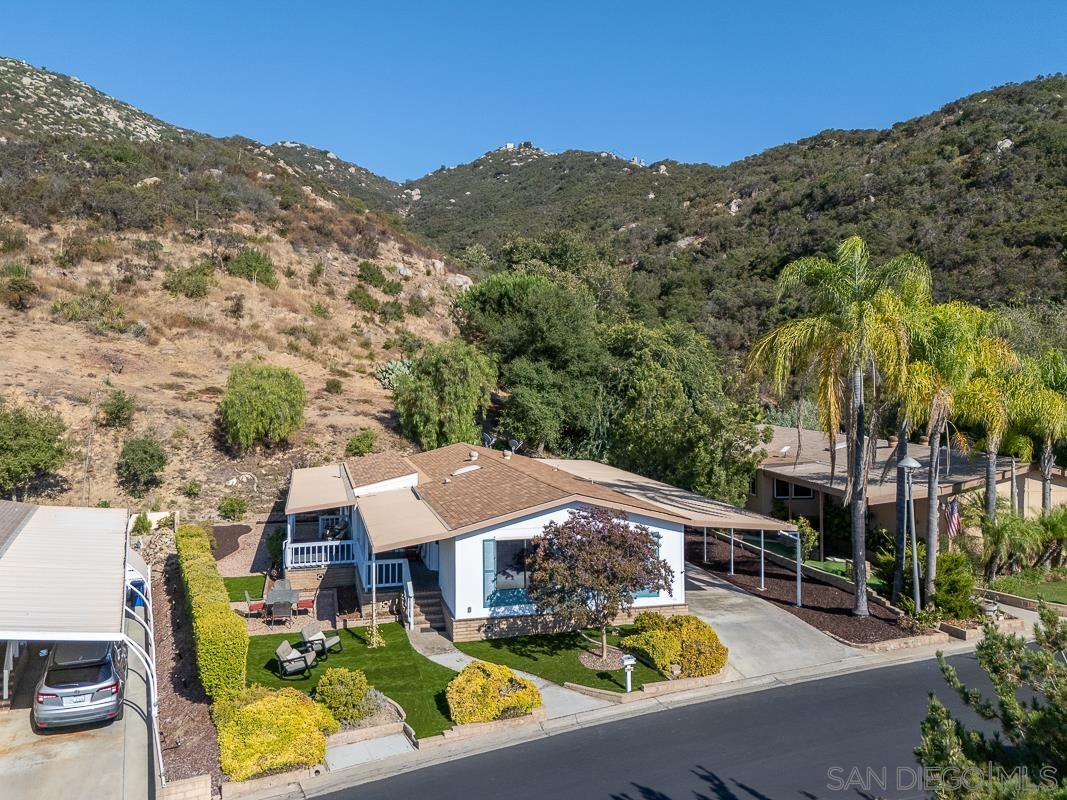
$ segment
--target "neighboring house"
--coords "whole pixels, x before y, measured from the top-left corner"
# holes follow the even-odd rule
[[[832,472],[828,437],[822,432],[795,428],[772,426],[773,437],[752,484],[746,507],[759,513],[792,517],[804,516],[818,529],[823,530],[827,504],[843,502],[848,468],[844,435],[836,438],[836,465]],[[872,527],[884,528],[892,534],[896,532],[896,446],[879,438],[874,462],[871,466],[868,493],[869,518]],[[938,495],[941,507],[940,528],[943,533],[946,527],[944,509],[949,499],[984,489],[985,453],[966,454],[953,450],[949,469],[942,447]],[[1041,513],[1041,476],[1030,464],[1016,463],[1015,496],[1028,517]],[[924,535],[927,509],[927,473],[930,449],[925,444],[910,444],[908,454],[922,464],[913,474],[917,534]],[[1012,492],[1012,471],[1010,458],[999,458],[997,464],[997,494],[1010,499]],[[1058,469],[1053,484],[1053,506],[1067,502],[1067,482],[1062,469]]]
[[[379,601],[392,595],[397,616],[411,623],[415,594],[440,608],[440,627],[455,641],[539,631],[548,624],[527,600],[525,559],[530,543],[550,521],[563,522],[571,510],[592,506],[610,509],[653,531],[660,538],[660,554],[673,569],[674,581],[670,591],[641,593],[635,600],[635,609],[684,614],[684,532],[685,526],[774,530],[793,529],[790,525],[594,462],[534,459],[497,450],[458,444],[404,457],[386,452],[345,463],[293,471],[286,505],[287,533],[284,556],[286,573],[294,587],[312,589],[354,585],[361,604],[365,606],[373,589]]]

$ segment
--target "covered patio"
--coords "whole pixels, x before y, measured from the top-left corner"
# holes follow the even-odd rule
[[[293,470],[285,511],[287,523],[284,556],[285,568],[315,567],[330,564],[350,564],[356,561],[352,538],[352,510],[356,497],[344,463],[318,467]]]

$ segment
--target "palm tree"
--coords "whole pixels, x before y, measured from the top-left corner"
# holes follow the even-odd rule
[[[904,415],[915,425],[925,424],[929,443],[929,459],[927,473],[927,515],[925,523],[926,559],[924,594],[928,603],[933,594],[939,541],[939,510],[938,505],[940,462],[940,444],[953,410],[957,394],[978,369],[992,369],[1013,364],[1014,358],[1007,343],[995,335],[1004,325],[998,316],[970,304],[957,301],[929,306],[923,319],[913,326],[911,349],[913,357],[899,400]],[[903,554],[903,532],[898,531],[898,551]],[[894,591],[903,578],[902,572],[899,578],[894,574]]]
[[[993,580],[1001,569],[1014,566],[1021,566],[1023,562],[1035,557],[1041,552],[1042,548],[1044,531],[1038,523],[1010,513],[1005,514],[998,518],[987,513],[981,524],[983,539],[984,578],[987,584]]]
[[[1042,478],[1042,512],[1047,515],[1051,510],[1052,471],[1054,464],[1054,445],[1067,435],[1067,360],[1062,352],[1050,350],[1038,359],[1027,361],[1027,371],[1034,376],[1036,387],[1029,394],[1025,403],[1028,428],[1041,440],[1040,470]]]
[[[868,445],[865,441],[868,425],[873,430],[876,419],[866,419],[864,390],[867,377],[877,392],[877,381],[894,394],[906,378],[909,351],[908,308],[927,302],[930,295],[930,272],[923,260],[911,255],[900,255],[879,266],[871,265],[866,244],[857,235],[840,243],[834,260],[818,257],[802,258],[785,265],[778,279],[779,295],[804,289],[812,311],[805,316],[782,323],[756,341],[749,364],[767,374],[780,397],[793,374],[814,371],[820,425],[832,442],[844,426],[850,463],[845,498],[851,505],[853,570],[856,587],[853,614],[867,616],[865,551]],[[835,451],[831,445],[831,473],[836,467]]]
[[[1062,559],[1064,547],[1067,543],[1067,506],[1060,506],[1055,509],[1044,512],[1038,521],[1042,529],[1042,554],[1035,563],[1035,567],[1043,568],[1047,566],[1057,567]]]
[[[1011,424],[1024,416],[1023,405],[1028,388],[1026,379],[1017,371],[983,370],[969,381],[957,395],[956,407],[963,422],[981,427],[984,433],[984,448],[986,456],[985,485],[986,516],[993,522],[996,518],[996,460],[1001,448],[1001,443]]]

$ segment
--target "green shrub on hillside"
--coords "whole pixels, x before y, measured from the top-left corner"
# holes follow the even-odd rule
[[[377,433],[373,429],[365,428],[356,433],[351,436],[346,444],[345,451],[346,455],[355,457],[368,455],[373,450],[377,437]]]
[[[273,262],[269,255],[256,248],[243,248],[235,255],[225,262],[225,268],[228,274],[239,277],[254,283],[259,283],[271,288],[277,288],[278,282]]]
[[[213,555],[211,531],[201,526],[185,525],[178,529],[175,539],[186,599],[191,614],[197,666],[202,685],[209,697],[216,701],[237,696],[245,687],[249,639],[244,620],[230,609],[229,596]]]
[[[140,437],[127,441],[123,447],[117,463],[117,471],[121,482],[128,492],[135,497],[143,496],[149,489],[161,483],[160,475],[168,460],[165,450],[159,442],[150,437]]]
[[[213,265],[207,262],[201,262],[186,268],[171,270],[163,280],[163,286],[167,291],[193,299],[206,297],[215,285],[215,271]]]
[[[101,406],[102,418],[101,422],[106,427],[126,428],[131,425],[136,409],[135,402],[131,396],[122,390],[115,389],[111,391],[108,397]]]
[[[374,312],[378,311],[380,304],[378,300],[372,296],[364,286],[354,286],[348,292],[346,296],[349,302],[353,304],[359,310],[370,312]]]
[[[29,267],[17,262],[8,262],[0,272],[0,302],[17,311],[24,311],[31,308],[40,290],[37,284],[32,277],[32,273]]]
[[[231,495],[221,499],[217,507],[218,514],[225,520],[230,521],[236,521],[242,519],[246,514],[248,510],[248,500],[239,496]]]
[[[0,225],[0,253],[12,253],[23,249],[27,246],[28,242],[27,236],[21,229],[8,225]]]
[[[343,390],[343,386],[342,381],[338,378],[328,378],[325,383],[325,391],[330,394],[340,394]]]
[[[98,286],[90,286],[86,294],[54,301],[51,310],[54,315],[68,322],[87,322],[92,333],[103,334],[112,332],[123,333],[131,329],[131,324],[126,320],[124,307],[115,300],[111,292]]]
[[[306,390],[300,378],[290,369],[251,362],[240,362],[231,368],[225,394],[218,407],[219,421],[228,444],[238,450],[245,450],[258,442],[271,446],[286,441],[303,425]]]
[[[72,454],[71,447],[65,437],[67,427],[58,413],[48,408],[12,405],[0,400],[0,494],[10,496],[18,492],[24,495],[28,487],[35,481],[54,473],[67,463]]]
[[[476,660],[467,665],[447,686],[446,695],[450,715],[453,721],[459,724],[485,722],[521,716],[542,705],[541,693],[532,682],[515,674],[509,667]]]
[[[386,323],[397,322],[403,320],[405,313],[403,304],[397,300],[390,300],[380,305],[379,311],[379,318],[381,322]]]

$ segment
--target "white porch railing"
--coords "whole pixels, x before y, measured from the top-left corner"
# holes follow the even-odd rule
[[[403,585],[405,581],[405,573],[408,568],[407,559],[387,559],[364,563],[364,586],[369,588],[371,584],[371,568],[376,566],[376,588],[389,588]]]
[[[338,540],[336,541],[288,542],[286,548],[286,568],[293,568],[327,566],[333,564],[347,564],[356,562],[354,544],[351,540]]]

